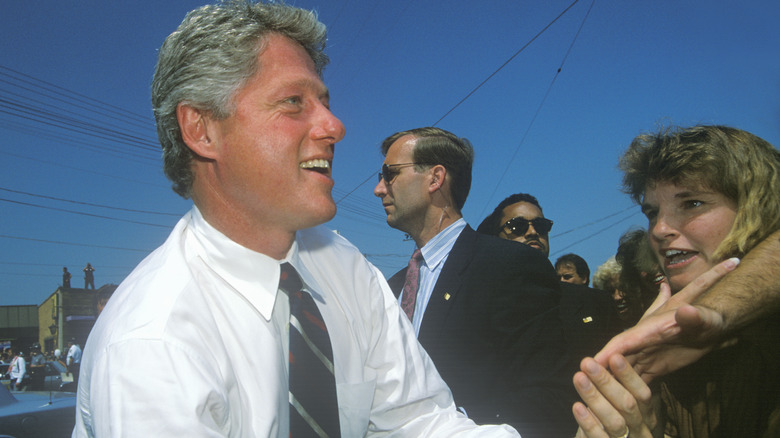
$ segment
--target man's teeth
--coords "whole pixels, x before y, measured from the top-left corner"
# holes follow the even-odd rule
[[[330,166],[328,161],[324,159],[313,159],[315,160],[310,160],[300,163],[298,167],[305,169],[328,169]]]

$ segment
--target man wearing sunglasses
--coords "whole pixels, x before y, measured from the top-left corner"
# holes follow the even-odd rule
[[[505,422],[515,427],[524,436],[572,436],[576,428],[570,421],[571,379],[574,363],[567,355],[560,323],[557,319],[558,282],[551,264],[538,251],[477,233],[467,225],[461,213],[470,188],[473,151],[469,141],[437,128],[419,128],[394,134],[382,142],[381,150],[385,158],[374,194],[381,199],[389,225],[410,235],[418,248],[408,268],[392,276],[389,283],[418,335],[418,339],[451,389],[456,402],[476,423]]]
[[[583,285],[561,281],[560,319],[562,321],[565,337],[568,342],[571,356],[578,360],[596,353],[615,335],[621,331],[621,324],[617,312],[608,295],[603,291],[589,288]],[[534,195],[519,193],[509,196],[500,203],[489,216],[484,219],[477,229],[478,232],[518,242],[537,250],[548,258],[550,250],[549,234],[554,222],[545,218],[541,207]]]

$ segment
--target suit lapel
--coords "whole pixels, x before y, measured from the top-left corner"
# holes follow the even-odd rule
[[[471,263],[475,254],[477,233],[467,225],[461,233],[455,243],[447,258],[431,295],[420,330],[421,337],[428,327],[434,329],[443,325],[455,299],[462,289],[467,268]]]

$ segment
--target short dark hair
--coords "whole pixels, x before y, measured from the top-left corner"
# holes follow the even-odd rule
[[[569,253],[562,256],[557,259],[554,266],[557,272],[558,267],[564,263],[570,263],[574,265],[576,273],[581,277],[586,279],[586,285],[589,284],[590,274],[590,270],[586,261],[581,257],[573,253]]]
[[[536,206],[543,213],[542,208],[535,197],[529,194],[523,193],[517,193],[509,196],[499,203],[491,214],[486,217],[480,224],[477,229],[477,232],[494,236],[498,236],[501,230],[501,219],[504,209],[509,206],[521,202],[525,202]]]
[[[416,167],[418,171],[427,166],[442,165],[447,170],[447,174],[450,180],[451,195],[458,213],[462,210],[470,190],[472,178],[472,169],[474,157],[474,152],[471,143],[465,138],[458,137],[449,131],[433,127],[425,127],[398,132],[386,138],[381,145],[381,152],[385,157],[392,144],[402,137],[410,134],[417,140],[412,157],[415,163],[421,163]]]

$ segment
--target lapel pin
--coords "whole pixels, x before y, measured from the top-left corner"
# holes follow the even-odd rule
[[[444,297],[445,301],[448,301],[450,299],[451,295],[449,293],[445,293]]]
[[[593,318],[590,316],[588,316],[582,319],[583,323],[588,323],[593,321]]]

